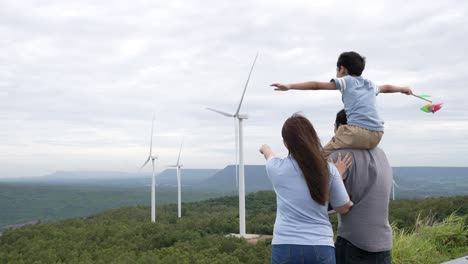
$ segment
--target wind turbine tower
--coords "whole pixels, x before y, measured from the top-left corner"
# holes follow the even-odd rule
[[[398,186],[395,181],[396,180],[392,180],[392,199],[395,200],[395,187],[399,187]]]
[[[178,217],[181,218],[181,169],[183,165],[181,164],[180,163],[180,158],[182,149],[183,141],[183,139],[180,146],[180,147],[177,163],[174,165],[168,166],[176,168],[177,173],[177,177],[178,195]]]
[[[245,180],[244,171],[243,142],[243,120],[248,118],[248,114],[240,114],[240,111],[247,87],[255,64],[258,57],[258,53],[257,53],[253,62],[241,97],[239,104],[235,113],[231,114],[225,112],[210,108],[207,109],[225,116],[234,118],[235,122],[235,132],[236,140],[235,138],[236,148],[236,162],[239,167],[239,179],[238,183],[239,193],[239,235],[245,237],[246,235],[245,212]],[[236,171],[236,178],[237,176],[237,169]]]
[[[155,160],[159,158],[158,155],[153,155],[152,152],[153,140],[154,120],[155,118],[153,114],[153,116],[150,141],[150,148],[148,158],[140,168],[140,172],[147,164],[151,159],[152,165],[152,177],[151,198],[151,222],[155,223],[156,213],[156,204],[155,199],[156,183],[156,179],[155,170],[156,172],[155,164]]]

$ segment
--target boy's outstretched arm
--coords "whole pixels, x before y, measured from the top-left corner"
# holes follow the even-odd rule
[[[312,81],[308,82],[287,84],[276,83],[269,85],[277,88],[273,89],[276,91],[299,90],[336,90],[336,84],[333,82],[319,82]]]
[[[399,92],[407,95],[411,95],[413,94],[411,89],[408,87],[401,86],[387,85],[379,85],[380,93],[395,93]]]

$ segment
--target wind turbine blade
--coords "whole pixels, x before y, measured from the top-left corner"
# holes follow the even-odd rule
[[[178,157],[177,161],[176,165],[177,163],[177,167],[179,165],[181,153],[183,144],[184,138],[182,138],[182,142],[181,143]]]
[[[238,152],[239,146],[238,147],[239,142],[239,138],[238,131],[239,127],[238,120],[237,118],[234,119],[235,135],[235,171],[236,183],[236,187],[240,186],[239,185],[239,181],[238,164],[238,156],[239,150]]]
[[[153,137],[154,123],[155,119],[155,115],[153,112],[152,126],[151,133],[150,148],[149,157],[151,157],[152,153],[152,147]]]
[[[233,117],[233,115],[225,112],[210,108],[207,108],[208,110],[213,111],[222,115],[229,117]]]
[[[239,114],[243,100],[248,84],[253,70],[255,64],[258,57],[258,51],[255,57],[254,61],[251,68],[245,85],[241,98],[240,102],[237,109],[235,113],[235,117],[236,116]]]
[[[148,158],[140,168],[139,170],[140,172],[142,168],[143,169],[150,160],[150,155]]]

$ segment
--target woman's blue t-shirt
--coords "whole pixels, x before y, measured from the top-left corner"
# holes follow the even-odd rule
[[[290,156],[283,159],[275,157],[269,159],[266,164],[267,173],[272,183],[276,193],[277,205],[277,211],[272,244],[318,245],[334,246],[333,237],[333,232],[327,212],[328,204],[322,206],[312,199],[304,177],[296,161]],[[330,176],[330,182],[329,186],[330,196],[330,204],[334,207],[342,206],[349,202],[349,198],[340,175],[338,171],[334,165],[329,164]]]

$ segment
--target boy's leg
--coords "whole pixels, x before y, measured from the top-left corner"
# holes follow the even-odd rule
[[[359,127],[350,125],[340,125],[337,130],[334,137],[332,139],[322,150],[322,154],[324,158],[328,158],[329,155],[334,151],[338,149],[348,148],[355,149],[371,149],[376,147],[379,143],[383,135],[383,132],[377,131],[373,131]]]
[[[351,141],[350,146],[347,148],[364,149],[372,149],[376,147],[380,142],[383,136],[383,132],[381,131],[374,131],[363,128],[356,126],[348,125],[348,130],[349,128],[352,132],[353,137],[354,136]]]
[[[352,134],[352,130],[348,129],[348,125],[340,125],[335,133],[335,136],[323,147],[322,152],[322,156],[326,159],[328,159],[329,155],[334,151],[338,149],[348,148],[346,147],[350,144],[353,136]]]

